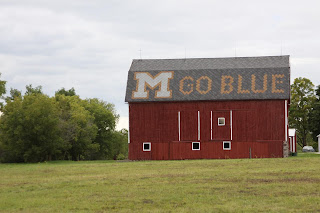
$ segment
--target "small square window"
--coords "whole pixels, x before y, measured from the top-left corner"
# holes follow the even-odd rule
[[[218,126],[224,126],[225,124],[225,118],[223,117],[219,117],[218,120]]]
[[[231,142],[229,141],[224,141],[223,144],[223,150],[231,150]]]
[[[200,150],[200,142],[192,142],[192,150]]]
[[[144,142],[143,145],[143,151],[151,151],[151,143],[149,142]]]

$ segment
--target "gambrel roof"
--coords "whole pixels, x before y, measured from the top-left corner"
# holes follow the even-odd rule
[[[134,59],[131,66],[129,71],[153,71],[176,70],[186,70],[219,69],[230,69],[253,68],[272,68],[289,67],[289,56],[287,55],[285,56],[275,56],[253,57],[242,57],[220,58],[198,58],[176,59]]]
[[[201,58],[179,59],[134,59],[128,73],[127,89],[125,102],[167,101],[188,101],[211,100],[250,100],[273,99],[281,99],[288,100],[290,97],[290,69],[289,56],[244,57],[220,58]]]

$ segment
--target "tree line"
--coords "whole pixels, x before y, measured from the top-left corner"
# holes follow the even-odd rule
[[[289,112],[289,126],[296,129],[297,135],[297,143],[302,147],[308,145],[310,145],[317,149],[317,137],[320,133],[320,84],[316,88],[310,79],[300,77],[296,78],[291,86],[291,96]]]
[[[26,91],[23,95],[20,90],[10,89],[10,96],[4,97],[5,91],[5,81],[0,81],[0,92],[5,102],[1,106],[2,114],[0,118],[0,158],[1,162],[38,162],[56,160],[87,160],[110,159],[123,159],[127,157],[128,149],[127,142],[128,132],[124,129],[120,131],[115,130],[116,122],[119,117],[116,113],[114,105],[95,98],[82,100],[76,93],[74,88],[67,90],[63,88],[57,91],[53,97],[44,94],[41,86],[35,87],[31,85],[26,86]]]

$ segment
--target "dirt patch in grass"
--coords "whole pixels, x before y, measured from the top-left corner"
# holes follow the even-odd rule
[[[279,177],[287,176],[291,176],[299,174],[298,172],[270,172],[268,173],[260,173],[261,175],[270,176],[278,177],[281,176]]]
[[[246,181],[246,182],[254,184],[265,183],[271,183],[276,182],[274,180],[270,179],[250,179]]]
[[[185,177],[189,175],[184,174],[163,174],[165,175],[160,175],[157,177],[164,178],[170,178]]]
[[[155,202],[153,200],[149,199],[144,199],[143,198],[142,203],[147,204],[152,204]]]
[[[247,182],[250,183],[256,184],[261,183],[291,183],[289,182],[298,183],[320,183],[320,179],[318,178],[314,178],[306,177],[302,178],[300,177],[296,177],[298,178],[294,178],[276,179],[248,179]]]
[[[320,185],[320,180],[319,178],[315,178],[306,177],[302,178],[291,178],[281,179],[278,181],[283,182],[293,182],[297,183],[295,182],[300,183],[298,182],[305,183],[319,183]]]

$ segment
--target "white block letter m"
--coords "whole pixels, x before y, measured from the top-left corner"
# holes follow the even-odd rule
[[[172,90],[169,89],[170,85],[170,79],[173,79],[173,71],[163,71],[154,76],[147,72],[135,72],[134,75],[134,80],[136,80],[137,81],[136,86],[136,90],[132,92],[132,99],[148,99],[149,97],[149,92],[146,87],[153,90],[158,87],[158,88],[155,92],[155,98],[171,98],[172,96]]]

